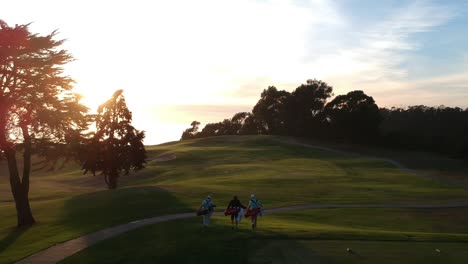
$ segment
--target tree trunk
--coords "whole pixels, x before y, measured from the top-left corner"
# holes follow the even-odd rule
[[[35,223],[35,220],[32,214],[32,213],[29,201],[28,192],[26,192],[23,187],[17,199],[15,198],[16,207],[17,213],[17,226],[20,227],[29,226]]]
[[[29,202],[28,192],[29,186],[29,181],[27,182],[27,186],[20,181],[18,169],[16,161],[15,151],[13,149],[9,149],[5,151],[5,155],[7,159],[10,177],[10,184],[15,203],[17,214],[17,226],[20,227],[29,226],[36,222],[35,221],[32,214]]]
[[[118,174],[114,174],[110,175],[107,175],[105,176],[105,180],[108,186],[108,189],[116,189],[117,187],[118,178]]]

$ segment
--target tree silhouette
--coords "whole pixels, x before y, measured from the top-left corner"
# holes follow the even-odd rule
[[[378,134],[378,130],[382,119],[381,118],[378,107],[372,97],[368,96],[362,91],[357,90],[344,95],[340,95],[325,106],[325,114],[330,125],[334,135],[342,139],[348,139],[357,140],[361,142],[375,140]]]
[[[259,132],[258,124],[255,118],[254,117],[253,113],[247,112],[240,112],[236,114],[235,114],[231,120],[233,122],[236,127],[237,134],[241,135],[254,134],[258,134]]]
[[[198,130],[200,123],[201,122],[196,121],[194,121],[191,123],[191,127],[185,130],[182,135],[181,138],[181,140],[196,138],[195,137],[198,132]]]
[[[260,126],[262,133],[273,134],[285,134],[286,111],[286,104],[289,97],[290,93],[284,90],[278,91],[276,87],[270,86],[261,93],[261,98],[254,107],[252,111]]]
[[[415,149],[429,151],[434,151],[450,155],[459,158],[464,158],[468,159],[468,109],[454,108],[442,106],[436,107],[430,107],[422,105],[418,105],[405,108],[398,108],[394,107],[389,109],[385,108],[379,110],[383,119],[381,129],[382,136],[381,141],[386,146],[396,147],[408,149]]]
[[[237,135],[240,134],[242,128],[244,124],[246,118],[248,117],[249,113],[245,112],[241,112],[237,113],[231,118],[230,123],[230,129],[229,134]]]
[[[87,127],[85,115],[88,109],[79,103],[80,98],[71,92],[73,80],[63,74],[63,65],[71,61],[73,57],[65,50],[59,49],[64,40],[55,40],[56,31],[48,35],[42,36],[29,32],[28,25],[18,25],[11,27],[4,22],[0,20],[0,151],[8,164],[10,184],[16,207],[17,215],[17,223],[19,227],[33,224],[35,220],[32,214],[29,202],[29,196],[31,165],[31,155],[35,153],[43,154],[49,152],[53,149],[63,149],[74,134],[78,133]],[[23,172],[21,177],[17,162],[17,153],[22,153]]]
[[[145,136],[144,131],[139,131],[131,125],[132,118],[132,114],[127,107],[123,94],[123,90],[117,90],[112,97],[98,108],[98,113],[95,120],[96,124],[96,131],[94,136],[88,141],[82,154],[82,169],[86,175],[89,170],[94,176],[98,172],[103,175],[109,189],[116,189],[119,176],[123,173],[127,176],[132,169],[136,171],[144,168],[146,153],[143,142]]]
[[[418,105],[405,108],[378,108],[373,98],[367,95],[362,91],[352,91],[345,95],[340,95],[326,105],[327,101],[333,94],[333,88],[323,81],[309,78],[306,83],[299,86],[291,93],[271,86],[261,92],[261,97],[254,107],[251,113],[241,112],[236,114],[230,119],[225,119],[221,122],[209,123],[199,132],[192,135],[191,131],[198,131],[198,127],[185,130],[188,138],[197,138],[222,135],[275,134],[339,141],[348,141],[369,145],[378,145],[395,148],[433,151],[468,160],[468,109],[452,108],[443,106],[433,107]]]
[[[287,103],[287,120],[288,134],[299,136],[311,136],[316,135],[321,129],[322,115],[320,115],[328,98],[332,97],[333,88],[326,83],[322,81],[314,79],[308,79],[305,84],[302,84],[293,91]]]

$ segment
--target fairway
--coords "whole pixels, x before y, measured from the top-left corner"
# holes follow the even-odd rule
[[[456,263],[468,257],[468,234],[459,235],[468,231],[466,224],[468,209],[415,210],[397,209],[327,209],[325,210],[310,210],[267,216],[259,219],[259,229],[253,232],[249,228],[248,223],[242,223],[240,230],[231,230],[228,224],[228,218],[221,216],[214,218],[214,225],[207,230],[201,229],[198,223],[191,220],[176,221],[143,228],[99,244],[63,261],[62,263],[129,263],[133,261],[140,263],[219,263],[220,259],[225,263],[316,263]],[[451,214],[464,216],[452,220]],[[351,248],[351,254],[345,249]]]
[[[268,136],[226,136],[176,142],[147,147],[149,159],[146,169],[122,179],[118,190],[108,191],[100,178],[80,174],[78,168],[71,166],[57,172],[41,172],[32,175],[31,199],[32,209],[39,223],[26,230],[14,231],[15,213],[4,170],[0,179],[0,263],[10,263],[57,243],[111,226],[153,216],[194,211],[207,194],[212,194],[215,203],[221,211],[235,193],[244,204],[251,193],[255,193],[267,208],[306,204],[438,204],[464,202],[468,201],[468,190],[406,172],[385,161],[327,151],[291,144],[285,138]],[[258,232],[252,233],[245,222],[242,231],[232,234],[226,218],[217,216],[205,243],[214,246],[213,260],[229,256],[229,261],[249,261],[255,263],[269,263],[269,257],[290,240],[297,244],[297,251],[285,250],[298,256],[313,256],[328,261],[348,262],[347,241],[355,247],[362,247],[361,263],[372,263],[377,255],[369,254],[376,247],[391,259],[398,251],[408,255],[408,263],[414,263],[434,254],[435,246],[448,245],[448,259],[460,260],[467,257],[461,250],[468,243],[466,226],[468,211],[464,209],[403,209],[355,208],[351,209],[315,209],[268,216],[260,220]],[[200,219],[194,219],[159,224],[141,229],[101,243],[67,260],[78,262],[90,262],[94,259],[108,259],[109,263],[124,262],[126,257],[148,262],[153,259],[198,262],[203,258],[195,252],[202,251],[205,244],[194,243],[200,236]],[[253,246],[256,250],[253,254],[240,253]],[[404,251],[409,247],[406,243],[423,251]],[[440,256],[436,255],[432,263],[440,263]],[[181,255],[175,253],[181,251],[194,253]],[[161,250],[151,247],[155,242]],[[176,157],[166,160],[158,157]],[[108,256],[112,250],[119,253]],[[359,263],[357,255],[352,261]],[[326,247],[327,243],[337,247]]]

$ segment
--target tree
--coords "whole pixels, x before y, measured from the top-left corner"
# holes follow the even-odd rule
[[[454,108],[442,106],[436,107],[430,107],[422,105],[417,105],[404,108],[379,109],[383,119],[380,131],[382,135],[382,143],[388,146],[429,151],[435,151],[453,156],[459,158],[468,158],[468,109]]]
[[[231,120],[232,123],[235,128],[236,133],[234,133],[240,135],[253,134],[258,134],[258,130],[256,121],[254,118],[253,114],[249,112],[239,112],[234,115]]]
[[[200,123],[201,122],[195,121],[194,120],[191,124],[191,128],[186,129],[183,133],[181,137],[181,140],[183,140],[195,138],[196,134],[197,135]]]
[[[199,134],[196,135],[199,137],[207,137],[220,135],[220,131],[221,131],[223,126],[221,121],[216,123],[209,123],[205,125],[205,126]]]
[[[10,184],[17,211],[17,227],[28,226],[35,222],[29,203],[29,197],[31,166],[31,155],[37,152],[47,153],[46,149],[62,149],[66,147],[71,135],[84,130],[87,126],[85,115],[88,109],[79,103],[79,97],[71,92],[73,80],[63,74],[63,66],[74,58],[65,50],[59,49],[64,40],[55,40],[56,32],[43,36],[29,32],[28,25],[18,25],[11,27],[4,22],[0,20],[0,151],[6,160],[8,165]],[[17,159],[18,153],[22,154],[23,169],[21,177]]]
[[[236,113],[231,119],[231,123],[232,133],[233,134],[237,135],[241,133],[241,130],[244,124],[246,119],[249,115],[249,113],[245,112],[238,112],[240,113]]]
[[[85,174],[89,171],[94,175],[98,172],[103,175],[109,189],[116,189],[118,179],[121,174],[128,175],[131,169],[135,171],[143,169],[146,162],[146,153],[143,142],[145,136],[144,131],[140,131],[131,126],[132,114],[127,107],[125,99],[123,95],[123,90],[117,90],[112,97],[98,108],[98,113],[95,118],[96,126],[96,130],[95,134],[86,144],[81,156],[82,168]]]
[[[230,120],[232,119],[224,119],[221,123],[220,130],[218,131],[218,135],[236,135],[237,133],[237,126]]]
[[[254,107],[252,111],[257,121],[260,125],[262,132],[270,134],[285,134],[286,110],[286,103],[290,95],[290,93],[284,90],[278,91],[276,87],[270,86],[261,93],[261,98]]]
[[[244,120],[242,126],[242,127],[239,132],[240,135],[246,135],[251,134],[249,135],[256,134],[261,134],[263,131],[258,121],[253,114],[254,113],[247,113],[247,115]]]
[[[310,136],[317,135],[321,128],[322,121],[320,113],[321,113],[328,98],[332,97],[333,88],[325,82],[314,79],[308,79],[305,84],[302,84],[293,91],[287,103],[287,121],[288,133],[289,135],[304,136]]]
[[[356,91],[352,91],[345,95],[339,95],[326,105],[325,112],[327,119],[330,124],[333,134],[339,138],[355,140],[363,142],[373,140],[378,136],[379,125],[380,125],[382,119],[377,105],[372,97],[366,95],[363,91],[358,90]]]

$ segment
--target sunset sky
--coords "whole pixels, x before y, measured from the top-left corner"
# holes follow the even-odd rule
[[[261,91],[271,85],[290,92],[308,79],[320,79],[333,86],[336,95],[359,89],[374,97],[379,106],[440,105],[468,107],[468,1],[461,0],[445,1],[364,0],[258,1],[232,0],[197,1],[87,0],[76,1],[50,0],[2,0],[0,7],[0,18],[10,25],[33,22],[29,29],[34,33],[47,34],[58,28],[58,38],[68,39],[64,47],[77,59],[65,69],[76,81],[75,90],[85,96],[84,102],[94,110],[117,89],[124,89],[128,104],[134,115],[134,126],[147,132],[146,145],[179,139],[182,132],[194,119],[204,124],[232,117],[236,112],[250,111],[259,98]]]

